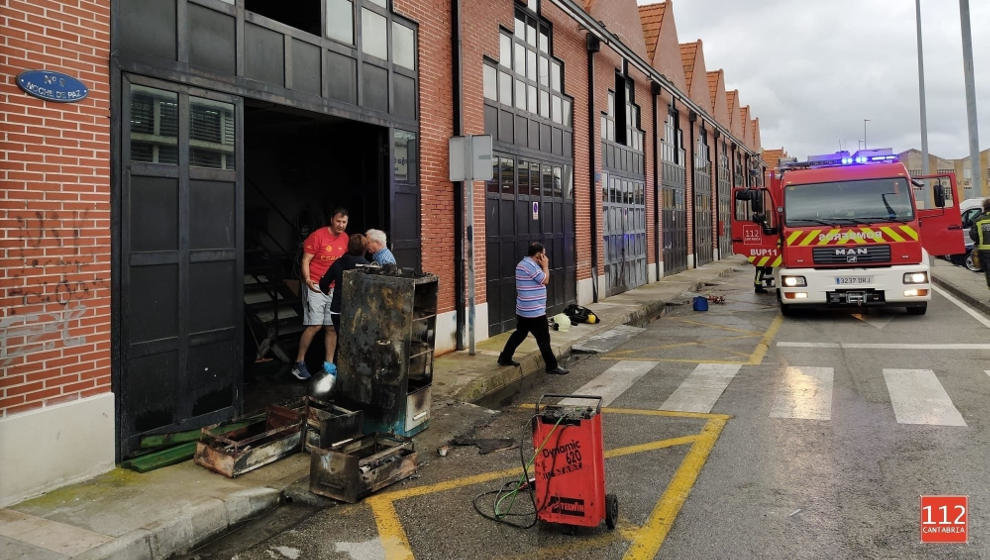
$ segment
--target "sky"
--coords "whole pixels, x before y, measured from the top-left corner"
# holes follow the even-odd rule
[[[867,147],[891,147],[895,153],[921,146],[915,4],[912,0],[672,0],[679,41],[685,43],[702,38],[706,70],[725,69],[726,90],[739,89],[741,105],[751,105],[751,115],[760,118],[762,148],[783,148],[791,155],[803,159],[810,154],[831,153],[841,148],[853,152],[863,144],[865,118]],[[921,0],[928,138],[929,153],[950,159],[968,156],[969,148],[959,8],[958,0]],[[969,0],[979,139],[980,150],[990,147],[990,0]],[[639,4],[655,3],[650,0],[638,0]]]

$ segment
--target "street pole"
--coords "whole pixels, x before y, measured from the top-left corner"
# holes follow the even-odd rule
[[[924,70],[922,40],[920,0],[916,0],[916,29],[917,39],[918,61],[919,84],[921,137],[922,159],[922,173],[925,175],[929,174],[930,167],[929,162],[927,130],[926,103]]]
[[[864,150],[868,149],[867,142],[867,123],[870,122],[870,119],[864,119],[864,129],[863,148]]]
[[[970,185],[963,198],[974,196],[974,192],[980,192],[982,185],[978,140],[978,131],[972,48],[969,11],[969,0],[960,0],[960,13],[962,37],[963,59],[968,123],[971,173]]]

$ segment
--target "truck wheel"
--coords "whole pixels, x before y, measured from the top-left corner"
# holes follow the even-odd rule
[[[964,264],[965,268],[969,270],[974,272],[978,272],[982,270],[982,268],[976,265],[973,259],[974,259],[973,251],[971,251],[965,256]]]
[[[927,310],[927,302],[922,304],[907,306],[906,310],[908,314],[917,315],[924,315]]]
[[[606,494],[605,499],[605,504],[606,508],[605,517],[606,526],[609,530],[613,530],[616,527],[618,515],[618,500],[616,495],[612,494]]]
[[[789,305],[781,303],[780,308],[781,315],[788,317],[792,317],[796,315],[796,310],[793,305]]]

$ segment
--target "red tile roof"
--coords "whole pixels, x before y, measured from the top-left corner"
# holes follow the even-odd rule
[[[691,92],[692,81],[696,58],[700,40],[692,43],[683,43],[679,45],[681,53],[681,57],[686,79],[686,93]]]
[[[667,3],[660,3],[643,5],[638,7],[639,15],[642,25],[644,38],[650,63],[654,57],[658,39],[660,34],[661,26],[666,9]]]
[[[715,71],[710,71],[706,73],[711,101],[709,108],[715,113],[715,102],[717,91],[718,82],[723,70],[720,69]]]

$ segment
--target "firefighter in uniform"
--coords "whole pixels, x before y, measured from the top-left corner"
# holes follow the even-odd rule
[[[990,197],[984,200],[982,207],[984,213],[975,220],[970,230],[970,234],[976,245],[973,250],[978,252],[978,257],[984,271],[988,288],[990,288]]]

